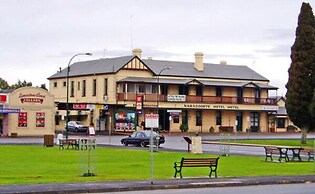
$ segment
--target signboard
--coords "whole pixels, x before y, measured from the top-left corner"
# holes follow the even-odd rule
[[[87,109],[87,105],[85,104],[73,104],[73,109]]]
[[[16,109],[6,108],[2,108],[4,109],[0,109],[0,113],[6,114],[9,113],[20,113],[20,109]]]
[[[185,102],[186,100],[186,95],[167,95],[167,101],[174,102]]]
[[[44,100],[46,97],[46,95],[45,94],[37,93],[24,93],[26,94],[20,93],[19,96],[19,98],[22,104],[27,103],[35,103],[42,104]]]
[[[8,98],[7,94],[0,94],[0,103],[6,103],[8,99]]]
[[[158,128],[159,126],[159,115],[157,114],[150,113],[152,114],[145,114],[145,127],[148,128]]]
[[[263,106],[262,110],[275,111],[279,110],[278,109],[278,107],[276,106]]]
[[[141,95],[137,96],[136,97],[136,110],[142,110],[143,106],[143,96],[139,96]]]

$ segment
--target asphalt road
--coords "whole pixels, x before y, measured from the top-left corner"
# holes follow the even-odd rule
[[[216,187],[201,188],[179,189],[154,190],[144,191],[137,191],[123,192],[119,192],[119,194],[192,194],[190,193],[199,194],[240,194],[238,193],[245,194],[264,194],[268,193],[277,194],[314,194],[315,188],[315,183],[306,183],[302,184],[288,184],[266,185],[245,186],[223,187]],[[112,194],[118,194],[118,192],[109,192]]]
[[[233,143],[237,139],[300,139],[301,133],[277,133],[259,134],[255,133],[247,134],[249,133],[236,134],[232,133],[229,138],[229,142]],[[187,142],[182,137],[188,135],[179,133],[177,134],[164,134],[166,141],[159,149],[162,150],[187,151]],[[251,146],[245,146],[231,145],[226,147],[231,155],[248,155],[263,156],[265,155],[263,147]],[[27,137],[23,138],[19,137],[18,138],[0,137],[0,144],[43,144],[43,137]],[[98,146],[123,146],[120,142],[121,137],[122,138],[126,136],[122,135],[96,135],[96,141]],[[216,144],[202,144],[202,149],[204,153],[221,154],[220,145]],[[215,140],[220,140],[221,137],[220,134],[200,134],[202,141]],[[69,136],[69,138],[76,137],[81,137],[86,135],[80,134],[73,134]],[[309,133],[308,136],[309,139],[315,139],[315,133]],[[128,148],[133,149],[149,149],[147,148],[142,148],[130,145]]]

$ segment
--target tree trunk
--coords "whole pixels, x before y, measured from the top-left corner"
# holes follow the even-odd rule
[[[306,144],[307,136],[308,128],[306,127],[301,128],[302,131],[301,132],[302,136],[301,134],[301,144]]]

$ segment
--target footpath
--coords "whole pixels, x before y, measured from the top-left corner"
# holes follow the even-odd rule
[[[218,187],[241,186],[257,185],[280,184],[285,184],[302,183],[306,184],[311,183],[315,183],[315,175],[305,175],[303,176],[287,176],[257,177],[235,178],[212,178],[210,179],[205,177],[203,178],[191,178],[160,180],[153,180],[153,184],[151,184],[151,180],[135,181],[114,181],[98,182],[76,183],[41,184],[17,185],[10,185],[0,186],[0,194],[23,194],[51,194],[60,193],[64,194],[69,193],[90,193],[113,192],[143,190],[172,189],[194,188],[211,187]]]

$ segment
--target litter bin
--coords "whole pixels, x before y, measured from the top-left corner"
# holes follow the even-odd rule
[[[44,135],[44,146],[49,147],[53,147],[54,145],[54,135]]]

